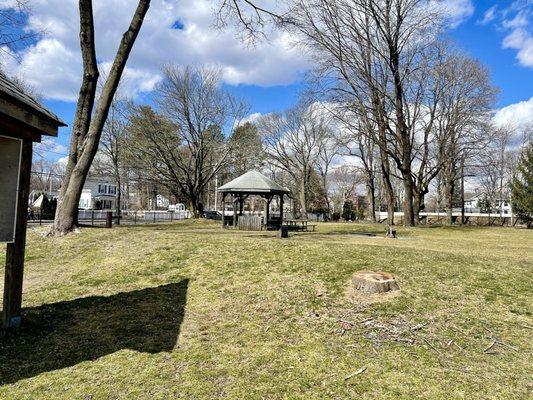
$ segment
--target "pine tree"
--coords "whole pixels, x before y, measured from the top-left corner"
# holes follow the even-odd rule
[[[523,150],[519,163],[517,167],[517,172],[514,176],[511,183],[512,205],[514,213],[530,228],[533,221],[533,143],[529,143]]]
[[[342,218],[347,221],[349,221],[353,219],[354,209],[354,205],[352,201],[350,200],[348,200],[344,202],[343,207]]]

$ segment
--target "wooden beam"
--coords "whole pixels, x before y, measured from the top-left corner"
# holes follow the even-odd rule
[[[21,318],[22,293],[23,281],[23,273],[26,237],[26,231],[30,182],[32,159],[32,142],[28,140],[23,140],[22,151],[21,168],[19,178],[19,187],[17,205],[15,233],[15,239],[13,243],[7,244],[5,276],[4,283],[3,310],[2,326],[6,328],[15,328],[20,326]]]
[[[29,140],[33,142],[41,142],[41,132],[34,128],[27,126],[16,120],[12,118],[7,115],[0,113],[0,130],[2,131],[2,135],[22,139]]]
[[[0,96],[0,108],[2,115],[7,115],[28,126],[46,135],[53,136],[58,136],[58,126],[56,122],[52,122],[50,119],[36,115],[36,114],[25,109],[13,103],[12,99],[5,99]]]

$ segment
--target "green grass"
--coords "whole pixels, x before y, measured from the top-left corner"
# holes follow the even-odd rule
[[[429,228],[399,229],[399,240],[359,236],[356,232],[384,233],[384,226],[344,224],[319,224],[317,233],[294,234],[287,240],[276,239],[275,233],[224,231],[209,222],[189,221],[180,223],[103,229],[87,229],[60,239],[45,239],[36,231],[29,231],[25,271],[23,328],[18,332],[0,332],[0,399],[120,399],[124,398],[169,399],[398,399],[427,398],[438,399],[531,399],[533,389],[532,338],[533,232],[521,229],[495,228]],[[359,269],[385,270],[397,275],[402,290],[397,294],[366,298],[350,291],[350,274]],[[365,366],[367,370],[346,380],[344,379]]]

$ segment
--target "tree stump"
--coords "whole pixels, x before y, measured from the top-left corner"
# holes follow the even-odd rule
[[[352,275],[352,281],[354,288],[367,294],[383,293],[400,289],[395,277],[391,274],[386,272],[378,272],[363,270],[357,271]]]

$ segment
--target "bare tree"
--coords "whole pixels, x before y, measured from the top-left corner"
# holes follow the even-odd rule
[[[270,24],[281,25],[286,18],[286,11],[277,11],[266,6],[261,6],[258,2],[249,0],[217,0],[217,10],[216,14],[218,27],[224,28],[230,21],[243,29],[241,37],[245,40],[253,43],[257,40],[267,38],[265,31]],[[279,9],[280,4],[275,7]]]
[[[439,15],[427,0],[301,0],[291,11],[292,19],[288,22],[303,38],[301,43],[314,53],[320,69],[330,83],[330,89],[339,96],[341,103],[351,107],[354,115],[365,118],[371,118],[376,127],[371,132],[373,140],[380,149],[385,187],[390,188],[390,170],[389,159],[394,162],[401,175],[404,186],[403,207],[406,225],[414,225],[414,211],[413,206],[414,188],[413,175],[414,129],[413,122],[417,117],[410,105],[423,94],[417,86],[420,70],[426,63],[427,48],[436,36],[440,23]]]
[[[340,153],[340,144],[339,137],[330,128],[325,130],[324,136],[319,139],[316,163],[316,168],[320,177],[324,199],[329,212],[331,209],[331,202],[329,194],[330,190],[329,179],[333,164],[335,159]]]
[[[58,164],[44,158],[38,158],[33,161],[32,166],[32,173],[30,183],[31,190],[35,190],[41,192],[45,192],[51,194],[52,191],[59,187],[61,173],[61,169]]]
[[[288,173],[296,184],[296,192],[298,196],[300,211],[302,215],[306,215],[308,210],[309,190],[313,171],[316,166],[319,152],[325,141],[332,137],[326,118],[323,113],[306,103],[301,103],[281,114],[272,114],[265,116],[259,124],[259,128],[267,157],[275,167]]]
[[[114,60],[93,113],[99,74],[95,46],[92,0],[79,0],[80,24],[80,44],[83,62],[83,77],[72,128],[68,162],[62,184],[60,196],[53,226],[50,235],[64,235],[76,227],[78,222],[78,205],[84,183],[99,146],[101,134],[108,115],[111,104],[134,43],[136,39],[150,5],[150,0],[139,0],[130,24],[120,43]]]
[[[459,53],[452,53],[443,60],[436,68],[437,80],[441,82],[434,86],[432,95],[437,99],[434,106],[434,122],[431,128],[434,132],[431,142],[435,148],[431,167],[434,172],[440,174],[443,188],[448,225],[453,222],[452,211],[458,182],[464,180],[465,168],[469,169],[475,156],[483,150],[494,137],[489,126],[490,111],[494,102],[496,91],[490,82],[489,73],[479,62]]]
[[[117,95],[113,100],[110,107],[109,114],[103,129],[101,138],[99,151],[104,158],[104,163],[103,167],[106,174],[112,176],[115,181],[116,189],[116,200],[115,204],[117,219],[117,224],[120,224],[120,219],[124,194],[123,191],[123,175],[127,174],[124,156],[124,147],[127,141],[128,125],[128,111],[132,106],[130,101]]]
[[[355,197],[357,187],[367,181],[363,173],[361,173],[359,169],[353,166],[343,165],[334,169],[330,179],[332,188],[334,208],[339,213],[346,201]]]
[[[366,128],[362,122],[356,119],[356,128],[348,128],[344,134],[342,139],[343,145],[343,152],[350,156],[357,157],[360,161],[365,183],[367,199],[369,210],[370,221],[376,222],[376,166],[377,156],[375,143],[372,139],[372,134],[367,131],[368,125]],[[389,221],[393,221],[394,217],[392,209]]]
[[[477,165],[475,169],[477,174],[478,181],[481,187],[481,192],[485,205],[489,212],[502,212],[502,202],[509,201],[510,191],[510,183],[513,173],[513,167],[515,160],[514,152],[509,147],[512,136],[512,131],[504,127],[493,128],[490,142],[477,154]]]
[[[259,132],[257,126],[249,122],[243,124],[236,127],[232,133],[230,138],[232,151],[230,155],[231,161],[228,167],[229,174],[234,177],[241,175],[250,170],[260,168],[263,162],[265,157]]]
[[[247,112],[246,106],[220,87],[220,71],[213,69],[201,69],[188,67],[168,66],[164,68],[164,79],[158,88],[157,101],[160,108],[160,114],[155,113],[152,109],[146,106],[136,107],[130,119],[130,128],[128,146],[130,150],[130,160],[152,180],[165,186],[177,197],[184,197],[195,217],[199,217],[202,210],[201,198],[206,186],[228,161],[234,142],[228,141],[223,132],[224,128],[233,131]]]

